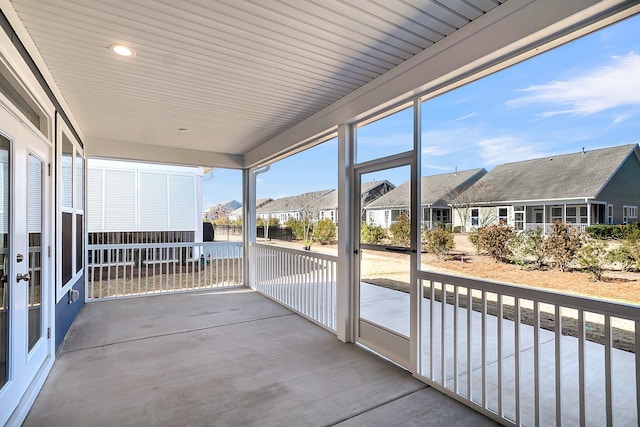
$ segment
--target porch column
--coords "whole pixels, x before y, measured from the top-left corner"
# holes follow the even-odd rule
[[[590,200],[586,200],[587,210],[587,226],[591,226],[592,225],[591,222],[591,204]]]
[[[427,228],[432,229],[433,227],[433,209],[430,205],[429,212],[429,227]]]
[[[256,206],[256,175],[265,172],[269,170],[269,166],[264,168],[254,169],[243,169],[243,262],[243,283],[245,287],[250,287],[254,282],[252,264],[250,261],[251,245],[255,243],[257,235]]]
[[[337,338],[344,342],[355,342],[353,323],[355,305],[354,290],[357,285],[354,274],[356,236],[357,231],[354,208],[357,203],[356,197],[353,193],[353,172],[355,156],[355,126],[347,124],[343,124],[338,127],[338,210],[337,214],[338,224],[338,243],[336,283],[336,313],[337,321],[336,326]]]

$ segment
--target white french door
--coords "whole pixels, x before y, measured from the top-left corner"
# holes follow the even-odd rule
[[[4,425],[18,406],[52,351],[48,336],[53,305],[49,247],[51,234],[50,185],[49,167],[51,156],[51,148],[43,139],[0,105],[0,266],[1,270],[0,291],[0,425]]]

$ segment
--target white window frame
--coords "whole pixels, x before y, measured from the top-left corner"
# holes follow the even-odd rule
[[[86,198],[86,191],[87,161],[82,147],[69,128],[63,121],[59,121],[59,126],[57,134],[56,163],[62,165],[62,157],[63,135],[70,141],[73,147],[72,162],[72,207],[63,207],[62,194],[62,168],[57,166],[56,171],[58,187],[58,200],[59,208],[56,214],[57,227],[56,246],[56,265],[61,267],[57,269],[56,278],[56,303],[60,301],[79,281],[84,275],[86,269],[87,257],[86,247],[87,243],[87,219],[85,214]],[[72,213],[72,231],[71,242],[72,246],[71,261],[72,277],[63,284],[62,277],[62,217],[63,213]],[[77,238],[76,215],[82,215],[83,248],[77,248]],[[82,177],[77,177],[76,160],[78,156],[83,157],[83,168]],[[82,205],[78,207],[77,192],[77,186],[81,183],[77,180],[82,178]],[[83,265],[78,269],[77,263],[77,250],[83,251],[82,259]]]
[[[623,205],[623,222],[628,223],[630,218],[631,219],[637,219],[638,217],[638,206],[628,205]]]
[[[470,225],[473,227],[478,227],[480,222],[480,209],[478,208],[470,208]],[[473,216],[474,210],[477,212],[477,215]],[[475,218],[475,222],[474,220]]]
[[[500,207],[496,207],[496,214],[497,222],[499,225],[502,220],[504,224],[505,225],[509,225],[509,211],[508,207],[504,206],[498,206]],[[500,211],[504,209],[506,211],[505,215],[500,215]]]

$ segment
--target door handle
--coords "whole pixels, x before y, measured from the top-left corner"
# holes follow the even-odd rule
[[[18,273],[16,277],[17,282],[19,282],[22,280],[26,281],[27,283],[30,279],[30,274],[28,273],[24,274]]]

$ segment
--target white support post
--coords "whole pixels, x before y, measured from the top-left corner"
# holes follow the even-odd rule
[[[356,198],[352,192],[355,185],[354,178],[355,142],[355,129],[353,125],[343,124],[338,129],[338,238],[338,255],[336,281],[336,312],[337,322],[336,326],[337,338],[344,342],[354,342],[354,297],[356,282],[354,278],[354,270],[355,230],[357,226],[354,213]]]
[[[254,278],[252,277],[249,260],[251,244],[256,242],[256,176],[252,169],[244,169],[243,172],[243,257],[243,285],[249,288]]]
[[[413,137],[414,141],[413,148],[414,153],[411,170],[411,188],[413,194],[411,198],[411,235],[413,236],[411,244],[410,273],[410,339],[411,346],[410,353],[410,368],[413,373],[421,372],[422,344],[421,340],[422,312],[421,306],[423,297],[422,282],[418,279],[417,272],[420,267],[421,229],[422,213],[420,209],[422,204],[421,197],[421,104],[420,99],[415,99],[413,107]],[[445,297],[443,296],[442,311],[445,312]],[[443,295],[446,290],[446,286],[443,282]],[[430,219],[432,219],[432,207],[430,207]],[[444,369],[442,373],[444,383]],[[444,355],[444,346],[442,350]]]
[[[590,200],[586,200],[587,212],[587,226],[591,226],[592,225],[591,222],[592,221],[591,214],[591,210],[592,206]]]

